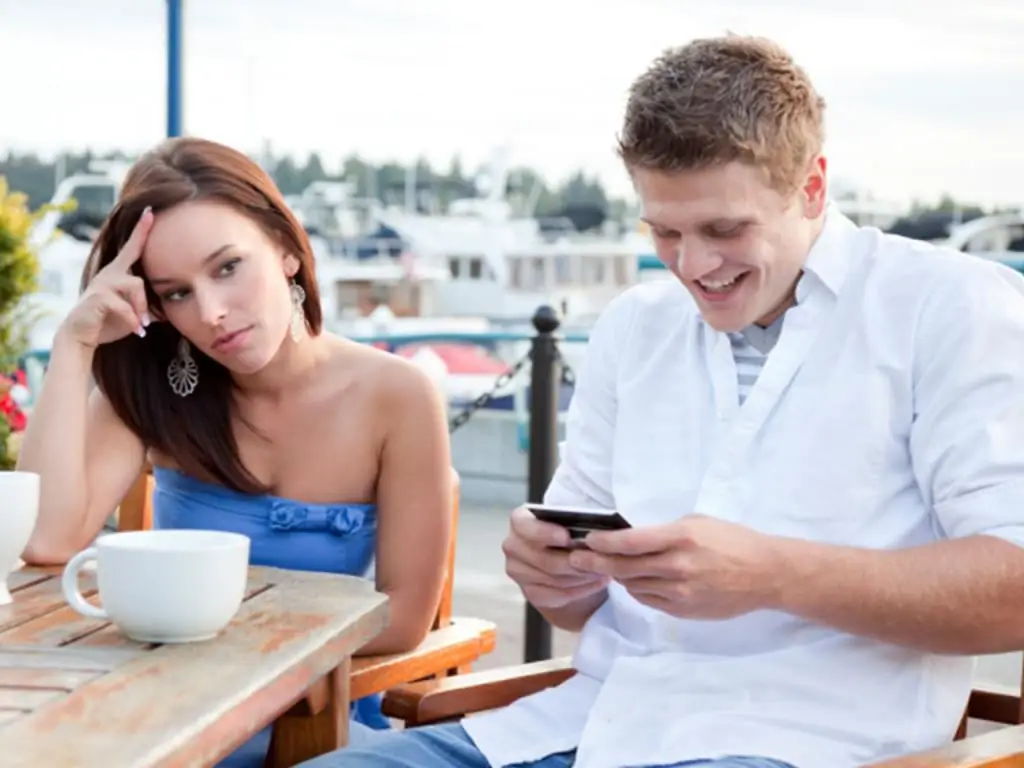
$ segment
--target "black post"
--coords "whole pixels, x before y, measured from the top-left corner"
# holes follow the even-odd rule
[[[528,501],[537,503],[541,502],[557,466],[558,438],[557,431],[562,368],[554,335],[560,325],[560,319],[555,309],[546,305],[538,308],[532,319],[536,332],[532,344],[529,438]],[[526,604],[524,662],[530,662],[552,658],[551,626],[533,606]]]

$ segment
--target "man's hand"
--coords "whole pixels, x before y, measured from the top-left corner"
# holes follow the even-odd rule
[[[506,559],[506,573],[520,586],[526,599],[538,609],[558,609],[602,592],[610,581],[607,576],[579,571],[570,564],[568,547],[570,543],[568,531],[563,527],[539,520],[525,508],[519,507],[512,512],[509,533],[502,546]]]
[[[585,541],[589,550],[575,550],[568,558],[569,566],[580,571],[611,578],[623,585],[639,602],[679,618],[727,619],[758,609],[777,607],[784,584],[789,577],[787,559],[781,551],[782,540],[733,523],[699,515],[692,515],[668,524],[627,530],[589,533]]]

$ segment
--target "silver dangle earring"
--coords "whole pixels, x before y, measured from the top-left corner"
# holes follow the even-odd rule
[[[289,286],[292,308],[290,320],[290,332],[292,339],[296,342],[300,341],[306,329],[306,320],[304,308],[304,303],[306,294],[302,286],[293,280]]]
[[[169,364],[167,371],[168,381],[173,392],[182,398],[189,395],[196,389],[199,378],[198,366],[195,360],[191,355],[189,342],[185,337],[181,337],[178,347],[178,353]]]

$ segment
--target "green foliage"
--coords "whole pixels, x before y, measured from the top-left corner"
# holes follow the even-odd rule
[[[37,290],[39,271],[38,259],[29,237],[33,225],[38,217],[50,209],[45,206],[34,213],[30,211],[27,194],[10,191],[6,177],[0,176],[0,373],[11,372],[28,346],[28,336],[34,316],[26,307],[23,299]],[[16,460],[11,450],[11,429],[8,420],[0,414],[0,469],[12,469]]]
[[[6,418],[0,418],[0,471],[11,471],[16,469],[17,461],[16,447],[12,445],[13,433],[10,425]]]
[[[612,219],[627,218],[628,201],[608,194],[597,177],[580,171],[556,182],[545,178],[537,170],[524,166],[510,168],[507,190],[509,200],[518,215],[561,216],[567,209],[583,205],[601,207]],[[33,155],[10,152],[0,156],[0,175],[6,175],[12,186],[28,194],[30,207],[41,205],[53,197],[57,177],[87,171],[92,160],[128,159],[122,151],[99,156],[87,151],[83,153],[66,152],[62,154],[59,166]],[[339,159],[340,173],[346,181],[353,183],[357,197],[376,199],[387,204],[401,205],[405,204],[407,177],[405,165],[394,161],[372,162],[355,154]],[[479,170],[466,167],[457,154],[441,167],[434,168],[424,157],[416,161],[415,183],[424,200],[437,205],[436,212],[446,211],[453,200],[474,195],[473,179]],[[298,195],[313,182],[337,177],[324,168],[333,160],[312,152],[304,158],[273,154],[268,151],[256,158],[271,174],[284,195]]]
[[[29,241],[30,229],[42,211],[33,214],[29,209],[27,195],[9,190],[6,178],[0,176],[0,367],[8,371],[26,350],[30,319],[22,305],[24,297],[36,291],[38,286],[39,266],[36,254]]]

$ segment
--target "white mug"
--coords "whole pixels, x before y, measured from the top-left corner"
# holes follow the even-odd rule
[[[0,606],[13,602],[7,584],[8,577],[18,563],[31,535],[37,521],[40,489],[40,477],[37,473],[18,471],[0,471]]]
[[[129,638],[143,642],[162,643],[196,642],[213,638],[227,625],[239,610],[247,586],[250,539],[242,534],[217,531],[162,529],[115,533],[99,537],[93,546],[75,555],[66,565],[62,579],[63,594],[69,605],[84,617],[110,620]],[[84,599],[78,587],[78,573],[89,560],[96,560],[97,582],[101,607],[97,608]]]

